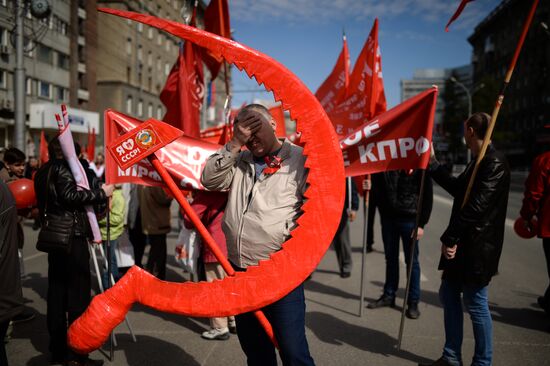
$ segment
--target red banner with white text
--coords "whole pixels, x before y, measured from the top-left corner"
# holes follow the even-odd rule
[[[204,189],[200,183],[200,176],[207,158],[220,148],[219,145],[186,136],[182,136],[154,153],[167,169],[181,189]],[[132,183],[155,186],[164,186],[162,179],[148,160],[142,160],[124,170],[119,167],[111,154],[105,154],[106,162],[105,174],[107,183],[113,184],[120,183]],[[106,110],[105,115],[105,145],[109,146],[127,132],[139,126],[143,121],[112,110]]]
[[[429,161],[433,126],[438,90],[433,87],[404,102],[360,126],[344,138],[339,141],[343,152],[346,176],[355,176],[391,170],[426,168]]]

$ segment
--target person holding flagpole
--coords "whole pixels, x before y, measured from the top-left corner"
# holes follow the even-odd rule
[[[429,169],[434,180],[453,196],[454,200],[450,219],[447,228],[441,237],[441,256],[439,267],[443,272],[439,295],[444,311],[445,341],[442,357],[430,365],[435,366],[462,366],[463,314],[462,304],[471,316],[475,343],[475,350],[471,366],[492,366],[492,321],[488,303],[488,286],[492,278],[498,271],[498,266],[503,244],[506,213],[510,183],[510,169],[504,155],[496,150],[491,143],[481,162],[469,197],[464,206],[463,201],[476,159],[472,159],[460,176],[454,177],[440,164],[432,153]],[[491,117],[485,113],[474,113],[464,123],[464,139],[473,156],[479,156]]]

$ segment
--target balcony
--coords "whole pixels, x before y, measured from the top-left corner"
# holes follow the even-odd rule
[[[78,89],[77,93],[77,97],[79,100],[83,100],[88,101],[89,99],[89,91],[82,89]]]
[[[84,9],[80,7],[78,9],[78,17],[82,19],[86,19],[87,14],[85,9]]]
[[[78,72],[83,74],[86,73],[86,64],[81,62],[79,62],[78,65],[77,70],[78,68]]]
[[[85,37],[80,35],[78,37],[78,45],[83,46],[83,48],[86,44]]]

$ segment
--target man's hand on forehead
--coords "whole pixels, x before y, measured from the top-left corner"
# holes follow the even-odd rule
[[[234,135],[231,143],[236,150],[237,144],[239,149],[247,143],[252,136],[260,130],[264,121],[261,114],[255,113],[250,113],[240,116],[234,125]]]

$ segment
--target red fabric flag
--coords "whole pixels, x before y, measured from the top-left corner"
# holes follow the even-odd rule
[[[328,114],[335,128],[337,134],[342,137],[355,130],[356,127],[377,115],[386,110],[386,103],[382,77],[381,58],[378,41],[378,20],[376,19],[370,33],[351,73],[348,91],[344,100],[332,111]]]
[[[269,108],[269,111],[276,123],[276,130],[275,132],[277,137],[286,137],[286,126],[284,114],[284,111],[281,105],[279,105]]]
[[[198,138],[200,135],[200,113],[203,101],[204,93],[204,76],[201,57],[201,53],[199,47],[190,42],[185,42],[183,49],[183,53],[179,53],[178,58],[167,78],[165,86],[160,94],[160,99],[167,109],[163,121],[179,129],[183,130],[186,135]],[[195,11],[190,24],[195,25]]]
[[[321,85],[316,92],[315,95],[327,113],[331,113],[334,109],[345,96],[349,85],[349,68],[350,60],[346,37],[344,34],[343,41],[343,46],[341,52],[331,73],[330,74]]]
[[[204,13],[205,30],[207,31],[229,39],[231,38],[229,9],[227,0],[211,0]],[[203,51],[203,60],[210,71],[212,80],[215,79],[219,72],[223,58],[219,55],[207,51]]]
[[[208,157],[221,147],[219,145],[188,137],[182,136],[154,153],[167,169],[181,189],[204,189],[200,182],[200,175]],[[105,172],[107,184],[132,183],[154,186],[166,186],[149,160],[143,160],[124,170],[119,167],[111,154],[105,154],[106,166]],[[110,146],[121,135],[139,126],[144,122],[110,109],[105,111],[104,123],[105,139],[106,146]]]
[[[429,161],[434,117],[438,91],[435,86],[423,92],[360,126],[347,136],[339,141],[343,152],[346,176],[354,176],[374,173],[383,171],[403,169],[425,169]]]
[[[87,150],[88,160],[90,161],[94,161],[95,155],[95,143],[96,139],[95,128],[93,128],[91,132],[89,130],[88,135]]]
[[[48,147],[47,141],[46,140],[44,131],[41,131],[40,140],[40,145],[39,149],[40,155],[40,159],[41,165],[42,165],[48,162],[49,158]]]
[[[445,31],[448,32],[450,24],[454,22],[461,14],[467,4],[468,3],[475,0],[461,0],[461,2],[458,7],[457,9],[448,22],[445,28]]]

